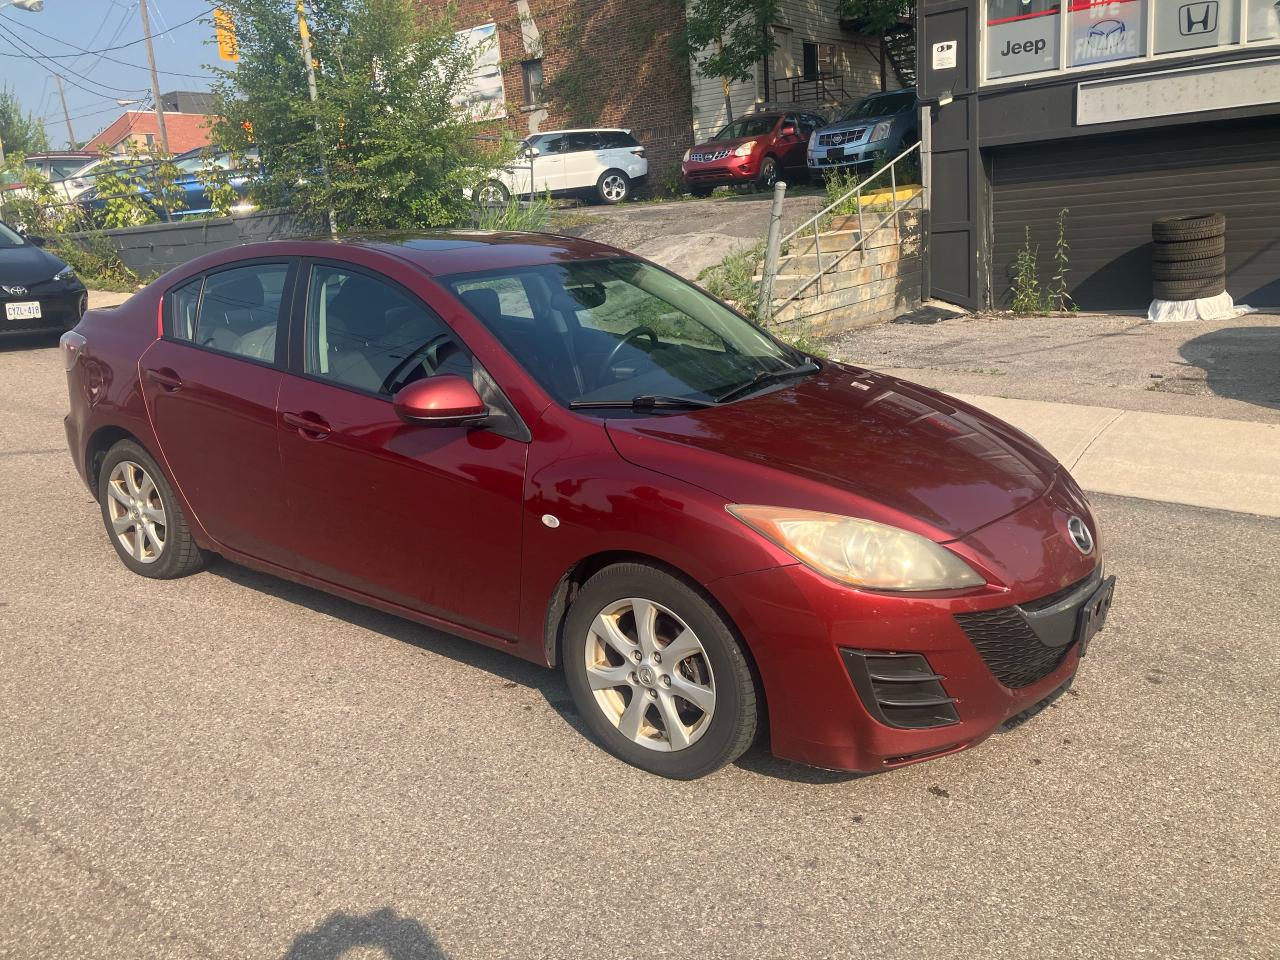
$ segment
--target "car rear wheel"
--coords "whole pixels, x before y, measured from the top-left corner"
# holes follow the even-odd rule
[[[597,741],[619,759],[650,772],[677,780],[705,776],[737,758],[752,743],[758,724],[756,687],[744,652],[723,617],[689,584],[659,569],[638,564],[619,564],[599,572],[584,585],[572,604],[565,627],[563,658],[567,681],[580,714]]]
[[[629,197],[631,186],[630,179],[627,174],[619,170],[609,170],[601,175],[597,183],[597,194],[601,202],[613,205],[624,201]]]
[[[104,458],[99,473],[99,498],[102,516],[110,540],[124,565],[134,572],[150,578],[169,579],[187,575],[203,567],[205,557],[194,541],[171,487],[153,458],[136,441],[122,440],[111,447]]]

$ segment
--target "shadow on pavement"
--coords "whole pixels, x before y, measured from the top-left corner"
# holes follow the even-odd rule
[[[351,915],[336,911],[315,928],[297,936],[283,960],[337,960],[356,948],[380,950],[388,960],[448,960],[448,955],[424,926],[416,920],[400,916],[389,907],[367,915]]]
[[[1280,327],[1237,327],[1218,330],[1195,338],[1183,344],[1179,352],[1186,361],[1204,370],[1208,387],[1216,395],[1274,409],[1280,409]]]
[[[45,333],[16,334],[0,337],[0,353],[13,352],[21,352],[27,350],[57,348],[61,335],[61,331]]]

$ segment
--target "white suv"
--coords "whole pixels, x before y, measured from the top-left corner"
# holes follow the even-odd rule
[[[482,184],[476,192],[481,203],[505,203],[511,195],[524,196],[548,191],[554,196],[584,196],[609,204],[616,204],[630,197],[633,190],[647,179],[648,166],[644,150],[627,129],[582,129],[541,132],[523,140],[516,161],[496,177]]]

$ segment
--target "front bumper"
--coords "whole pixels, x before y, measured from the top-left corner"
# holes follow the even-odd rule
[[[850,147],[843,156],[837,157],[829,155],[826,148],[820,148],[807,154],[806,162],[810,170],[819,171],[825,170],[852,169],[877,166],[879,161],[884,155],[883,142]]]
[[[78,280],[73,284],[55,284],[50,281],[29,287],[29,294],[22,296],[0,296],[0,337],[29,335],[42,333],[63,332],[72,328],[77,324],[87,303],[87,290]],[[4,305],[11,302],[25,302],[38,301],[41,306],[41,318],[7,320]]]
[[[688,161],[682,162],[681,171],[684,184],[689,187],[739,184],[751,182],[759,175],[760,160],[764,153],[758,150],[744,157],[738,157],[732,154],[718,160],[707,162]]]
[[[1066,488],[1056,487],[1040,501],[951,545],[964,558],[1014,557],[1013,569],[998,570],[985,590],[962,595],[869,593],[840,585],[799,564],[725,578],[711,588],[746,636],[763,682],[774,754],[828,769],[875,771],[916,762],[975,746],[1012,717],[1040,703],[1073,678],[1082,655],[1076,632],[1081,610],[1103,582],[1099,557],[1081,555],[1056,529],[1060,515],[1089,515]]]

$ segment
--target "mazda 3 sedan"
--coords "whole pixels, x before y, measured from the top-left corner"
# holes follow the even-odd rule
[[[65,427],[75,466],[98,501],[108,540],[129,570],[159,579],[192,573],[214,554],[562,669],[584,722],[605,749],[631,764],[671,778],[698,778],[733,760],[766,731],[775,755],[824,767],[871,772],[966,749],[1067,685],[1108,611],[1115,580],[1104,575],[1094,517],[1069,473],[1029,437],[975,408],[899,379],[801,354],[678,277],[612,247],[547,235],[454,233],[395,240],[281,241],[214,252],[160,278],[115,310],[93,310],[61,341],[72,406]]]

